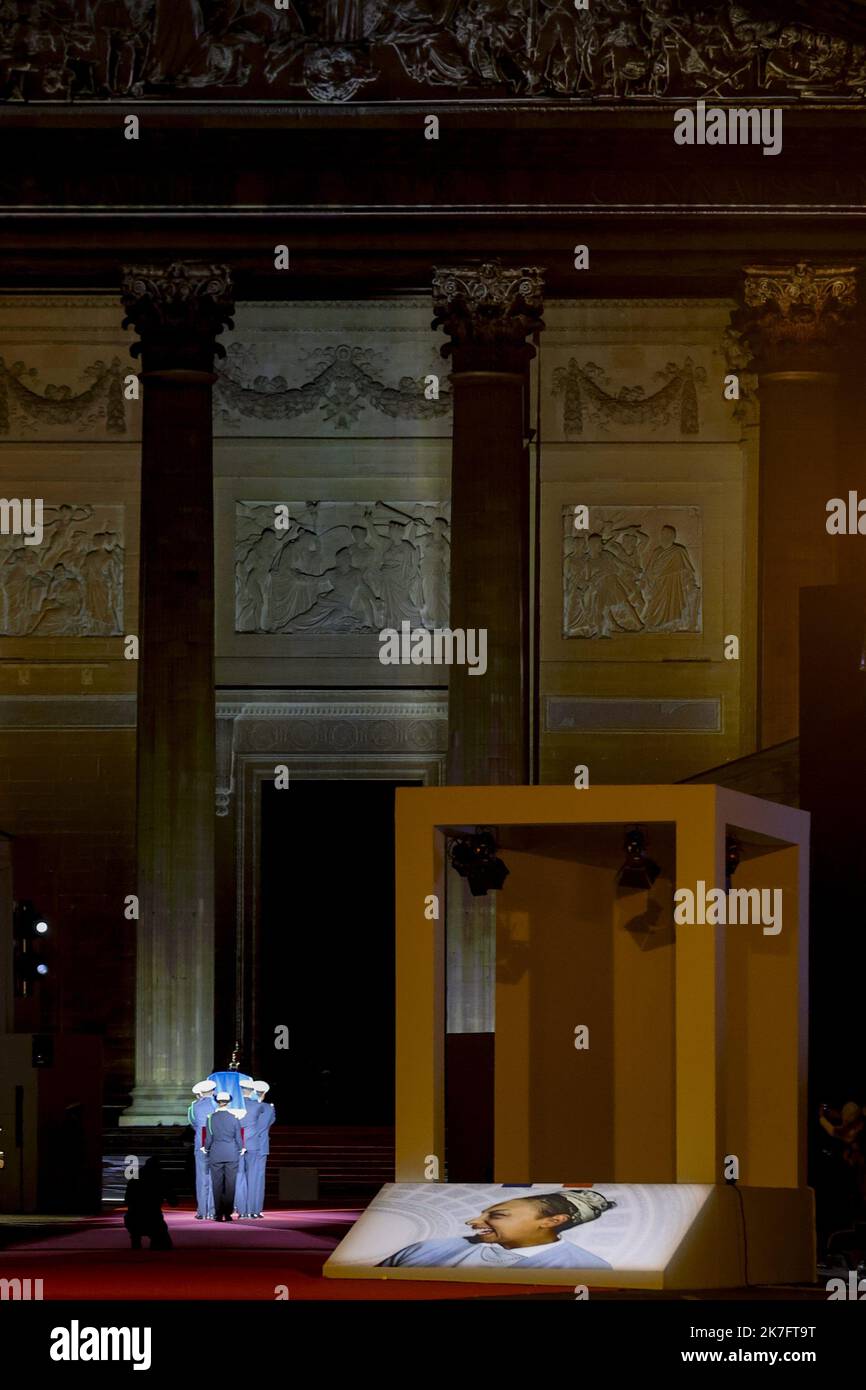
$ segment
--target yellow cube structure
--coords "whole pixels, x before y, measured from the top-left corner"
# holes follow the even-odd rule
[[[497,1182],[584,1181],[721,1183],[736,1159],[740,1182],[751,1187],[805,1188],[809,818],[806,813],[711,785],[638,785],[577,788],[548,786],[444,787],[398,789],[396,819],[397,1028],[396,1175],[399,1182],[423,1182],[433,1155],[444,1161],[445,910],[447,836],[481,826],[494,827],[510,874],[496,898],[498,954],[523,963],[497,972],[495,1008],[495,1178]],[[759,903],[780,903],[780,925],[674,922],[675,892],[725,890],[725,837],[735,835],[742,857],[732,884]],[[661,871],[655,886],[645,894],[624,893],[616,886],[624,830],[636,824],[644,828]],[[575,1046],[576,1029],[584,1028],[588,1047]]]

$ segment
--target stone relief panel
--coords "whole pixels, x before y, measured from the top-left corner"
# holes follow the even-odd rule
[[[124,510],[122,505],[65,504],[44,506],[43,537],[41,545],[24,545],[21,536],[0,535],[0,635],[44,637],[110,636],[123,634]]]
[[[188,99],[203,91],[226,91],[226,96],[342,102],[354,99],[410,99],[426,88],[468,95],[649,97],[766,95],[860,97],[866,89],[866,50],[857,32],[822,32],[821,20],[802,5],[800,14],[777,17],[739,0],[710,0],[697,9],[681,0],[598,0],[578,11],[571,0],[495,0],[456,4],[433,0],[291,0],[279,11],[271,0],[240,0],[214,5],[198,0],[92,0],[86,5],[54,0],[23,6],[4,0],[0,4],[0,99],[9,101],[144,97]]]
[[[575,358],[570,358],[567,366],[554,369],[552,379],[554,395],[561,398],[562,428],[565,438],[583,435],[585,421],[591,422],[599,433],[607,432],[612,424],[646,426],[653,431],[673,425],[682,435],[697,435],[700,430],[698,402],[698,389],[706,384],[706,370],[687,357],[681,364],[669,362],[653,377],[662,384],[648,393],[643,384],[611,384],[604,369],[592,361],[580,365]]]
[[[702,631],[701,586],[701,513],[698,507],[660,506],[628,507],[589,506],[587,528],[575,530],[575,520],[582,520],[572,505],[565,505],[562,514],[563,596],[562,635],[567,638],[610,638],[622,633],[698,633]]]
[[[71,382],[44,381],[39,368],[23,360],[8,362],[0,356],[0,436],[19,439],[85,436],[91,438],[127,435],[127,425],[123,386],[124,375],[134,370],[132,364],[125,368],[117,356],[109,362],[98,360],[82,365]]]
[[[735,403],[724,399],[723,380],[729,370],[727,348],[733,300],[604,300],[586,302],[551,299],[545,306],[546,329],[542,339],[542,436],[545,442],[631,442],[738,440],[744,427]]]
[[[215,422],[233,433],[252,420],[275,422],[302,421],[322,426],[322,432],[349,432],[361,421],[377,415],[395,421],[422,421],[450,415],[450,393],[445,392],[434,398],[425,394],[425,377],[401,376],[394,385],[382,379],[386,370],[382,354],[361,346],[342,343],[301,353],[303,382],[291,387],[285,375],[268,376],[257,371],[256,349],[235,342],[229,348],[225,365],[220,369],[215,389]],[[434,371],[438,382],[442,379],[441,365]]]
[[[446,627],[450,602],[450,503],[374,502],[287,502],[237,501],[235,515],[235,631],[239,633],[276,633],[298,635],[373,633],[409,621],[413,627]],[[289,525],[278,530],[278,508],[288,506]]]
[[[307,302],[287,315],[285,305],[245,306],[234,334],[226,336],[227,356],[219,366],[214,392],[214,430],[221,436],[316,437],[320,438],[422,436],[449,437],[451,428],[451,395],[447,368],[439,355],[440,339],[430,328],[430,297],[396,305],[380,301]]]

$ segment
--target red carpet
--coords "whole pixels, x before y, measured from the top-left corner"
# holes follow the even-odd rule
[[[276,1300],[280,1286],[285,1286],[290,1300],[444,1299],[502,1295],[502,1285],[410,1281],[325,1279],[321,1274],[322,1265],[358,1216],[362,1208],[280,1210],[258,1222],[233,1222],[229,1225],[197,1222],[191,1210],[167,1211],[166,1218],[175,1248],[171,1251],[131,1251],[121,1214],[89,1218],[70,1226],[41,1227],[2,1232],[8,1241],[0,1254],[0,1271],[5,1278],[42,1278],[44,1300]],[[540,1291],[537,1285],[508,1285],[509,1293]]]

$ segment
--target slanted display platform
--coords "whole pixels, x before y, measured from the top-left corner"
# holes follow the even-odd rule
[[[792,1188],[741,1188],[704,1184],[443,1184],[387,1184],[327,1261],[322,1272],[327,1278],[388,1278],[655,1289],[730,1288],[754,1284],[807,1282],[815,1278],[812,1191]]]

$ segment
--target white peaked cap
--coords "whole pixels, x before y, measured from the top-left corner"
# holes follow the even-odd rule
[[[228,1112],[240,1120],[247,1114],[246,1109],[228,1106]]]
[[[250,1090],[254,1089],[254,1083],[252,1079],[245,1079],[240,1081],[240,1086],[242,1090]]]
[[[270,1084],[263,1081],[257,1081],[252,1084],[254,1084],[254,1088],[258,1093],[264,1094],[270,1090]]]
[[[227,1102],[231,1100],[231,1094],[225,1091],[219,1091],[216,1096],[216,1100],[219,1102]]]
[[[216,1083],[209,1080],[205,1080],[195,1084],[192,1088],[193,1093],[200,1096],[216,1089]]]

